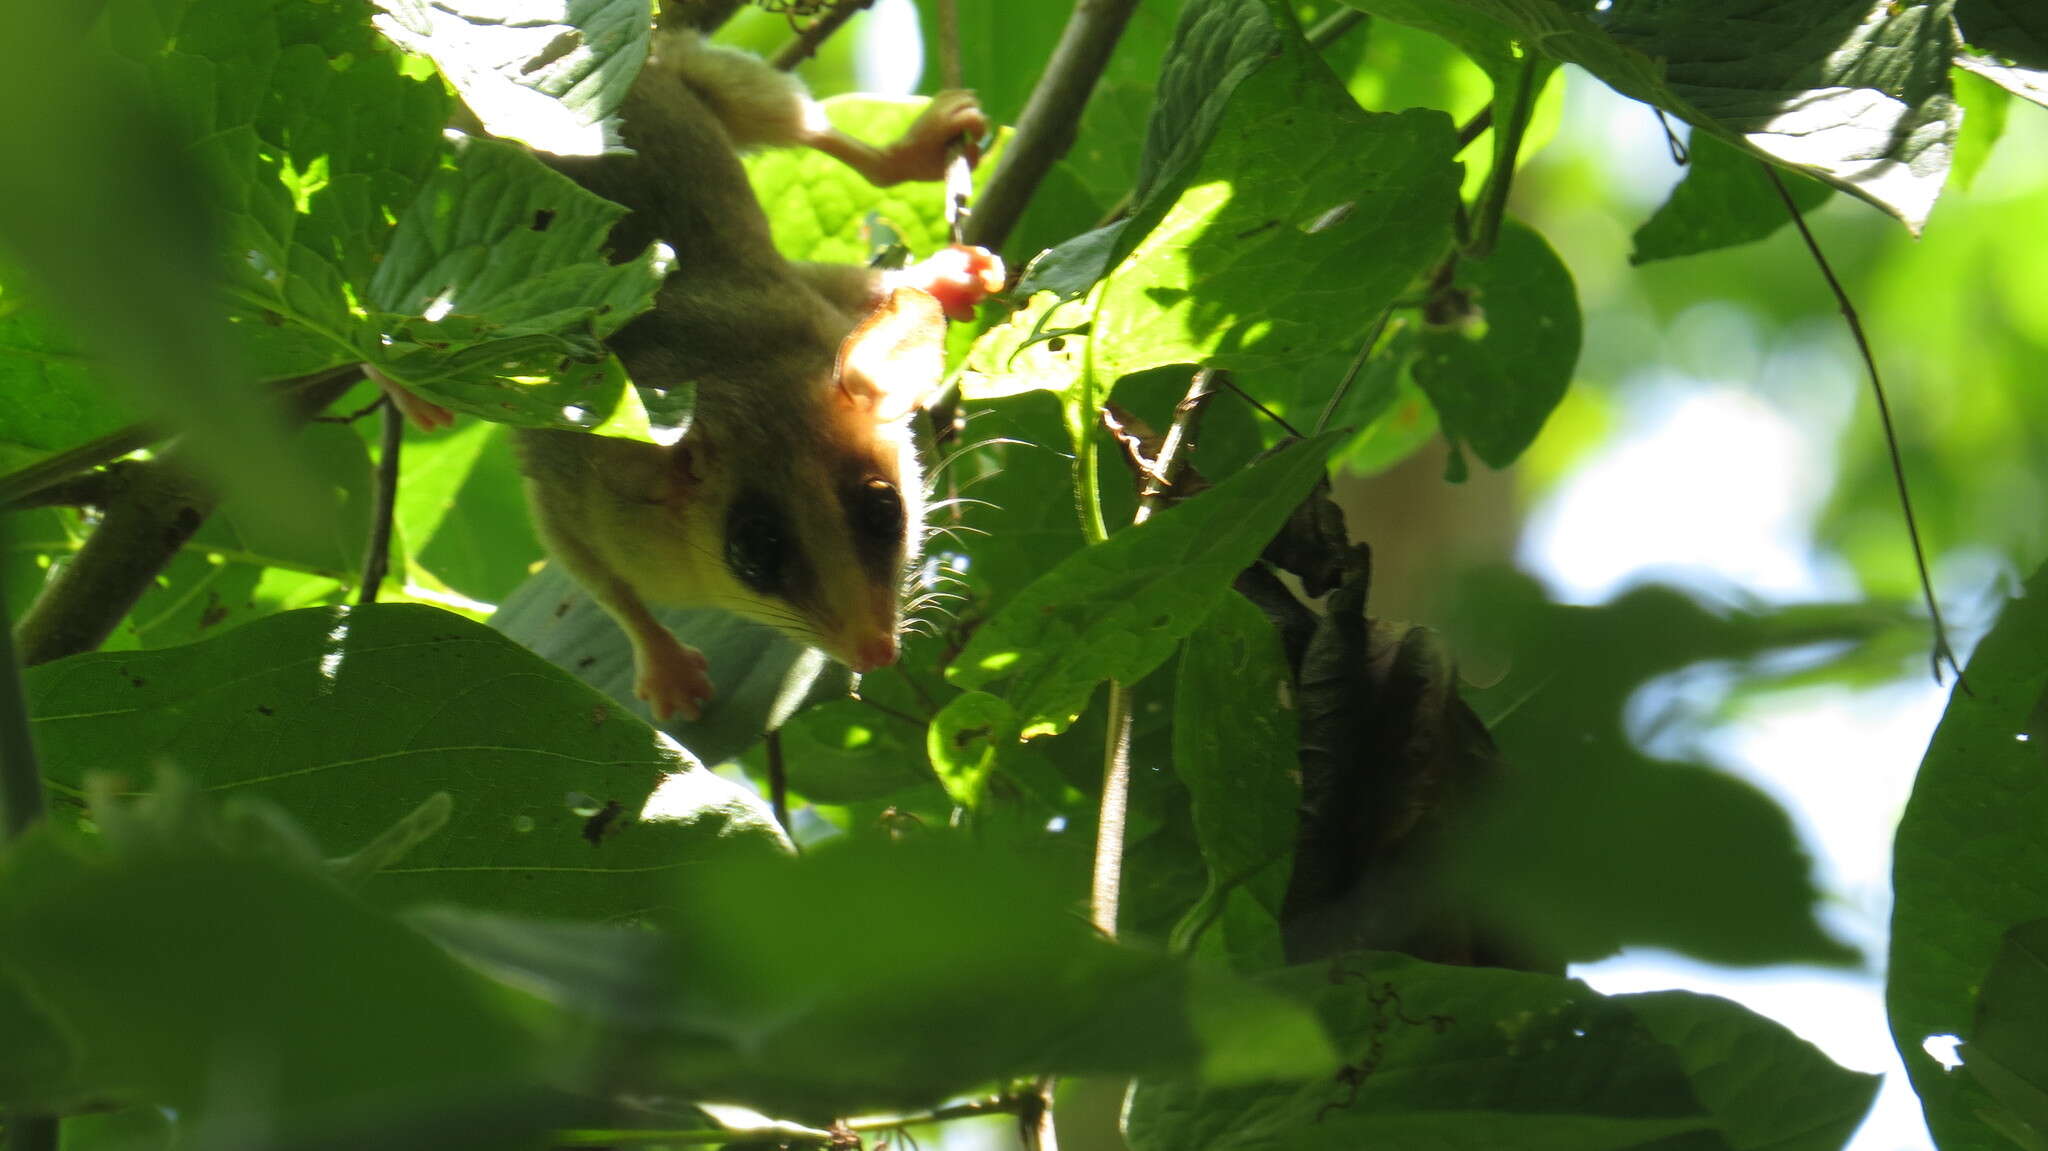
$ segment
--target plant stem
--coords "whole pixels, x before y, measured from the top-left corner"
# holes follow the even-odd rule
[[[1129,792],[1129,746],[1132,715],[1129,688],[1112,679],[1109,690],[1107,731],[1090,904],[1091,923],[1108,938],[1116,938]],[[1228,380],[1223,372],[1206,369],[1196,372],[1155,459],[1150,464],[1133,520],[1134,527],[1146,522],[1178,477],[1208,398]]]
[[[1532,110],[1534,79],[1539,66],[1539,58],[1534,50],[1525,46],[1506,119],[1496,137],[1493,164],[1475,209],[1475,233],[1469,236],[1463,246],[1463,256],[1476,261],[1487,259],[1495,245],[1512,184],[1513,174]]]
[[[1933,648],[1930,656],[1935,680],[1941,684],[1943,662],[1948,663],[1965,695],[1970,693],[1962,667],[1951,646],[1932,583],[1910,495],[1892,415],[1879,370],[1858,313],[1773,165],[1758,161],[1787,210],[1834,297],[1865,366],[1881,422],[1897,494],[1933,633]]]
[[[374,507],[358,598],[358,604],[374,604],[388,569],[403,440],[404,416],[388,398],[382,399],[380,450],[377,468],[374,474]]]
[[[1077,0],[1070,18],[1016,124],[1015,131],[993,175],[982,188],[967,233],[967,243],[999,250],[1053,163],[1064,155],[1075,139],[1077,122],[1139,0]]]

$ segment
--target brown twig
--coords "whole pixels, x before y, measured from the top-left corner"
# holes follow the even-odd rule
[[[16,511],[46,507],[102,508],[111,496],[111,489],[104,472],[94,471],[72,476],[44,486],[8,504],[0,505],[0,511]]]
[[[374,604],[388,569],[403,441],[404,416],[387,396],[380,401],[383,406],[378,464],[373,476],[373,512],[358,599],[359,604]]]
[[[1773,165],[1758,161],[1786,208],[1836,300],[1866,369],[1880,418],[1898,498],[1933,631],[1933,648],[1930,656],[1935,682],[1941,683],[1944,660],[1955,673],[1958,685],[1968,695],[1970,691],[1962,668],[1951,645],[1935,594],[1913,507],[1893,419],[1874,355],[1857,311],[1805,221],[1804,217]]]
[[[831,9],[820,15],[793,40],[775,55],[771,63],[777,70],[790,71],[814,55],[822,44],[858,13],[871,5],[874,0],[838,0]]]
[[[1079,118],[1139,0],[1077,0],[1070,18],[1016,124],[1014,132],[992,177],[982,186],[966,242],[999,250],[1054,162],[1064,155],[1074,141]]]

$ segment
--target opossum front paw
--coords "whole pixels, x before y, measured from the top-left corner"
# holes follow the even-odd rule
[[[694,721],[701,717],[703,706],[715,694],[708,672],[708,661],[702,653],[663,632],[659,640],[653,639],[635,645],[635,696],[647,703],[657,722],[666,722],[672,715],[680,713],[685,719]]]

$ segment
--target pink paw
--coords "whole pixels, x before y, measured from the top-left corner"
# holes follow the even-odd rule
[[[661,639],[635,645],[635,696],[647,703],[657,722],[665,722],[676,713],[693,722],[701,717],[704,703],[715,694],[708,672],[708,660],[701,652],[680,642],[666,632],[661,632]]]
[[[972,320],[976,306],[988,295],[1002,290],[1006,281],[1006,270],[1000,257],[982,248],[954,244],[919,263],[899,271],[894,282],[899,285],[921,289],[936,298],[949,318],[958,321]]]
[[[949,149],[957,143],[963,146],[970,164],[979,159],[978,142],[990,126],[974,92],[965,90],[947,90],[937,93],[902,138],[880,151],[877,168],[868,178],[882,187],[909,180],[933,181],[944,178]]]

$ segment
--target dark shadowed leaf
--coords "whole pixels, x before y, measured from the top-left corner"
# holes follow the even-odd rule
[[[233,847],[165,821],[138,842],[81,841],[58,827],[47,827],[0,854],[0,961],[67,1035],[78,1057],[73,1086],[91,1099],[172,1107],[192,1145],[241,1145],[253,1122],[265,1133],[264,1146],[289,1147],[308,1139],[373,1138],[379,1146],[438,1147],[516,1137],[546,1123],[546,1098],[535,1093],[542,1064],[539,1048],[505,1012],[487,983],[390,918],[348,895],[311,865]]]
[[[2048,568],[2034,574],[1975,651],[1965,672],[1969,690],[1956,689],[1923,761],[1895,842],[1893,922],[1887,998],[1892,1031],[1936,1139],[1943,1147],[1982,1151],[2009,1145],[1981,1116],[1997,1107],[1978,1076],[1947,1072],[1922,1047],[1929,1037],[1970,1035],[1978,1007],[1973,990],[1998,961],[2008,928],[2040,918],[2048,900],[2048,793],[2039,784],[2048,768],[2048,597]]]
[[[1173,1070],[1219,1084],[1328,1073],[1330,1049],[1307,1012],[1283,995],[1099,938],[1035,860],[933,834],[896,842],[837,840],[796,859],[765,866],[745,862],[706,870],[682,887],[667,936],[623,932],[624,951],[604,942],[609,932],[537,933],[523,925],[447,913],[422,920],[462,952],[573,1010],[594,1016],[634,1058],[618,1063],[627,1085],[746,1103],[778,1115],[831,1117],[868,1109],[929,1104],[999,1078],[1046,1072],[1109,1074]]]
[[[1723,964],[1853,960],[1855,953],[1823,932],[1812,916],[1816,895],[1807,858],[1784,811],[1752,785],[1703,765],[1653,756],[1637,748],[1623,720],[1630,697],[1655,677],[1704,660],[1744,660],[1775,650],[1854,640],[1879,630],[1883,615],[1865,607],[1812,606],[1773,612],[1711,612],[1675,591],[1644,587],[1598,609],[1546,604],[1532,582],[1503,574],[1473,581],[1464,588],[1456,648],[1506,660],[1509,672],[1495,687],[1467,694],[1480,716],[1497,716],[1490,727],[1507,767],[1499,786],[1450,849],[1463,885],[1495,920],[1539,950],[1567,959],[1591,959],[1625,943],[1671,947]]]
[[[2006,932],[1998,956],[1978,991],[1976,1022],[1967,1042],[1960,1049],[1966,1071],[2003,1107],[1981,1116],[2022,1146],[2036,1151],[2048,1145],[2048,918],[2020,925]]]
[[[1454,442],[1465,442],[1489,467],[1508,467],[1533,440],[1571,383],[1583,331],[1571,274],[1540,235],[1512,220],[1503,225],[1495,250],[1484,262],[1459,261],[1453,290],[1463,293],[1471,314],[1420,330],[1413,376],[1436,408],[1445,436]]]
[[[1763,239],[1791,221],[1760,160],[1706,133],[1696,133],[1688,146],[1690,160],[1684,177],[1656,213],[1636,231],[1630,261],[1637,264],[1705,252]],[[1779,174],[1802,213],[1810,213],[1826,202],[1832,189],[1800,174],[1788,171]]]

